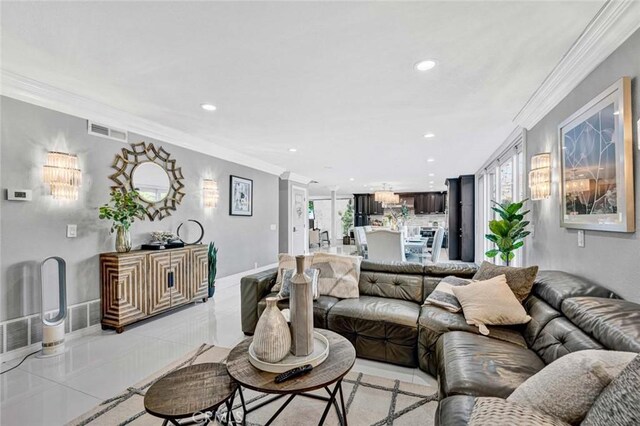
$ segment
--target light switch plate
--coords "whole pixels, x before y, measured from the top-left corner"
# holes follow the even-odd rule
[[[32,201],[32,190],[26,189],[6,189],[6,196],[8,201]]]
[[[76,238],[77,236],[77,225],[75,224],[68,224],[66,234],[67,238]]]
[[[578,247],[585,247],[585,235],[584,230],[578,230]]]

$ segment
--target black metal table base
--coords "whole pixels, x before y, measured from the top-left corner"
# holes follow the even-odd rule
[[[264,401],[258,402],[249,407],[245,401],[244,396],[242,391],[242,387],[239,386],[238,390],[241,401],[243,412],[242,424],[244,424],[248,414],[257,410],[265,406],[283,398],[288,397],[285,401],[265,424],[264,426],[270,426],[275,420],[286,408],[296,396],[301,396],[327,402],[321,418],[318,424],[319,426],[323,425],[332,406],[335,408],[336,413],[339,422],[341,426],[348,426],[347,417],[342,386],[342,380],[338,380],[332,391],[328,385],[324,387],[329,396],[328,397],[304,392],[303,393],[283,394],[277,395]],[[337,399],[339,393],[340,404],[339,405]]]
[[[202,425],[208,425],[215,417],[219,406],[211,411],[201,413],[198,417],[195,412],[191,419],[165,419],[162,425],[166,426],[170,424],[176,426],[195,425],[193,424]],[[236,425],[237,423],[233,413],[233,405],[235,397],[235,391],[234,394],[224,402],[227,408],[226,419],[219,419],[223,424],[230,425]]]

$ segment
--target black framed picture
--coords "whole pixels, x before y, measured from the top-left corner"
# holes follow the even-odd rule
[[[232,175],[230,177],[230,189],[229,214],[233,216],[252,216],[253,212],[253,180]]]

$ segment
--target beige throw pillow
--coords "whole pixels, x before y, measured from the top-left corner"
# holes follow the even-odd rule
[[[274,286],[271,290],[273,292],[280,292],[283,276],[284,271],[291,269],[296,270],[296,261],[294,255],[286,254],[278,254],[278,264],[276,282]],[[306,255],[305,258],[304,268],[307,269],[309,268],[312,262],[313,255]]]
[[[473,278],[474,281],[479,281],[486,280],[501,275],[505,275],[507,283],[520,303],[522,303],[529,295],[533,286],[538,270],[538,266],[524,267],[499,266],[483,260],[480,268]]]
[[[520,385],[506,400],[523,404],[547,413],[572,424],[577,424],[581,422],[599,395],[620,372],[638,355],[634,353],[599,350],[583,350],[568,354],[551,363]]]
[[[360,265],[362,258],[358,256],[351,256],[323,253],[315,253],[310,267],[320,270],[318,282],[318,286],[320,295],[324,295],[333,296],[339,298],[359,298],[359,290]]]
[[[532,319],[526,312],[509,287],[504,274],[485,281],[473,282],[465,286],[452,287],[453,292],[462,307],[466,323],[478,326],[481,334],[488,335],[489,331],[486,325],[506,325],[523,324],[528,322]]]

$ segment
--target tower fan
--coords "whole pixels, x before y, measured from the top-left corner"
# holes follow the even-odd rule
[[[66,285],[66,261],[60,257],[52,256],[42,261],[40,269],[40,277],[42,293],[42,310],[41,314],[42,328],[42,351],[36,356],[40,358],[56,356],[65,352],[65,321],[67,314]],[[46,265],[50,262],[56,262],[57,267],[58,285],[58,313],[54,317],[47,319],[46,314],[46,306],[45,275]]]

